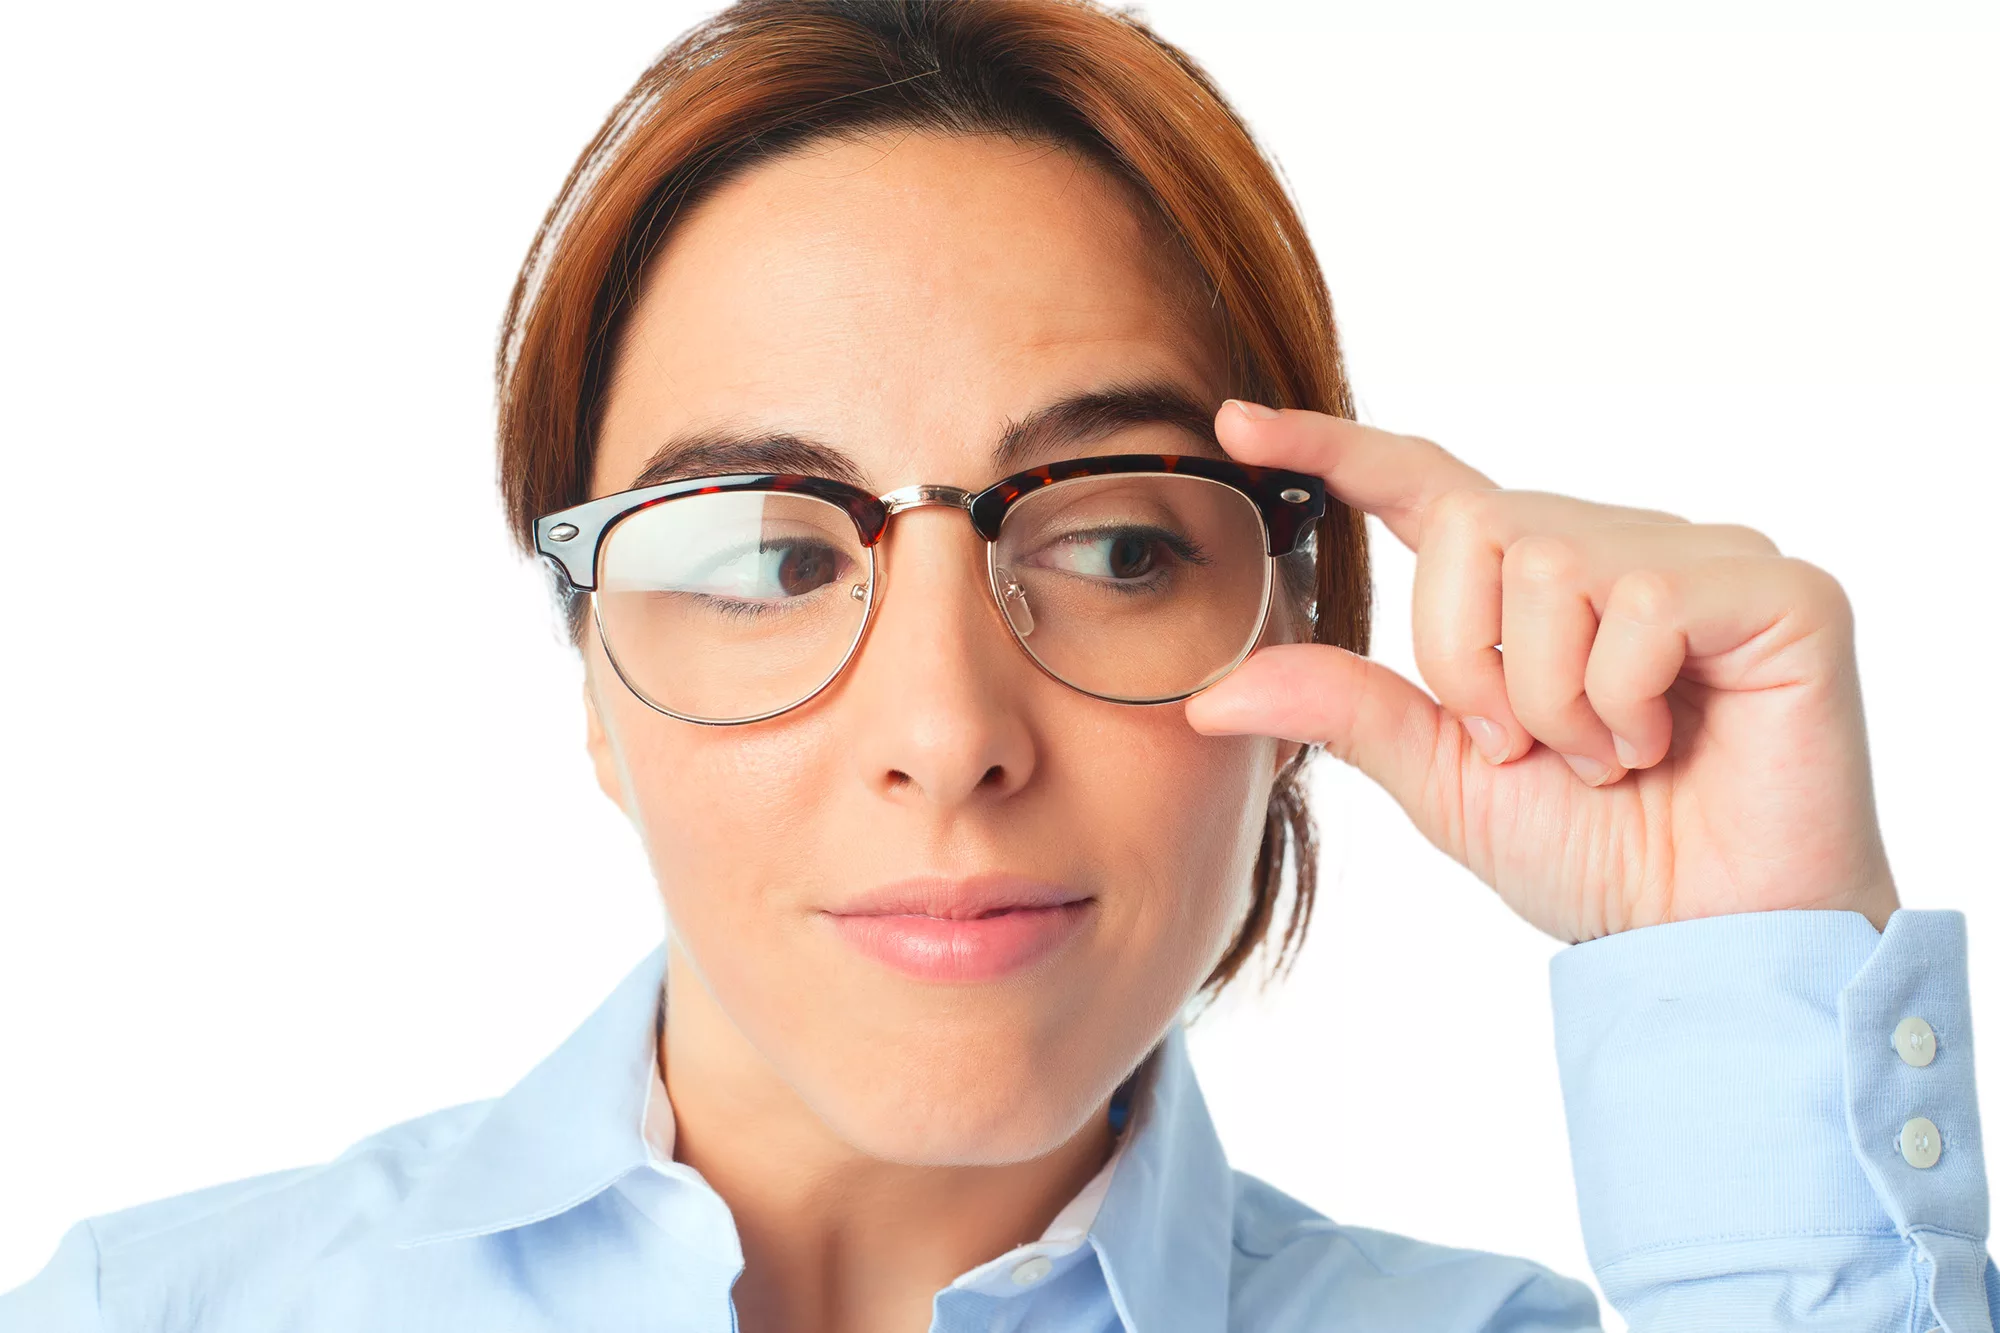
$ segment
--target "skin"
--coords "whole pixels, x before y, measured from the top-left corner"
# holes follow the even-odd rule
[[[1326,645],[1270,646],[1185,707],[1191,724],[1209,735],[1246,731],[1319,741],[1386,787],[1428,839],[1489,883],[1523,918],[1565,942],[1713,915],[1780,909],[1855,910],[1880,929],[1899,905],[1875,811],[1849,604],[1836,579],[1751,530],[1533,492],[1506,491],[1433,443],[1311,413],[1230,403],[1216,419],[1221,442],[1240,460],[1315,471],[1348,503],[1375,515],[1418,556],[1412,612],[1417,663],[1434,697],[1381,665]]]
[[[590,630],[584,640],[589,745],[600,783],[645,839],[672,926],[662,1063],[677,1118],[676,1158],[696,1167],[732,1208],[747,1262],[733,1294],[746,1331],[927,1328],[932,1295],[959,1274],[1035,1236],[1106,1159],[1105,1102],[1207,976],[1241,919],[1272,777],[1300,741],[1316,741],[1384,783],[1430,840],[1483,876],[1525,918],[1565,940],[1712,914],[1794,907],[1860,910],[1879,927],[1897,904],[1873,811],[1847,604],[1832,579],[1749,532],[1498,487],[1433,444],[1308,413],[1226,403],[1215,417],[1220,445],[1238,459],[1311,471],[1418,551],[1415,640],[1429,693],[1378,665],[1331,647],[1274,642],[1185,706],[1125,707],[1080,695],[1039,672],[1006,634],[985,585],[982,548],[960,511],[920,508],[891,520],[877,617],[855,660],[826,692],[787,715],[740,727],[698,727],[652,711],[621,685]],[[1220,404],[1229,387],[1204,300],[1126,188],[1064,152],[1000,139],[901,134],[814,145],[743,173],[686,216],[652,270],[619,352],[591,483],[595,496],[630,488],[665,441],[717,428],[806,434],[844,450],[876,493],[921,481],[977,489],[994,479],[991,449],[1005,426],[1064,394],[1150,380]],[[1088,924],[1068,949],[999,982],[941,987],[893,973],[826,932],[820,910],[904,877],[999,870],[1092,894]],[[1156,424],[1052,452],[1201,452],[1197,437]]]
[[[877,616],[857,657],[830,689],[796,711],[743,727],[692,726],[649,709],[620,684],[594,638],[585,642],[590,745],[601,783],[645,838],[672,925],[663,1063],[677,1120],[676,1157],[697,1167],[733,1208],[747,1257],[735,1294],[746,1330],[926,1328],[933,1294],[958,1274],[1037,1235],[1107,1157],[1106,1102],[1213,968],[1243,914],[1272,776],[1293,747],[1267,737],[1198,735],[1176,706],[1128,707],[1089,698],[1043,675],[1008,635],[984,583],[984,546],[960,510],[918,509],[892,519]],[[628,489],[663,441],[721,428],[806,434],[844,450],[876,494],[920,481],[977,489],[996,479],[991,450],[1007,424],[1064,395],[1137,381],[1170,383],[1208,405],[1225,396],[1222,356],[1186,278],[1119,184],[1062,152],[1000,140],[901,135],[813,147],[740,176],[684,220],[652,271],[622,347],[606,408],[593,493]],[[965,988],[920,983],[889,970],[828,933],[818,910],[912,875],[1007,871],[1094,894],[1092,918],[1074,945],[1019,976]],[[1155,424],[1051,452],[1050,459],[1096,452],[1214,452],[1192,434]]]

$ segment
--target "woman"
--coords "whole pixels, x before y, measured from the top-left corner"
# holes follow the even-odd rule
[[[1320,745],[1382,782],[1425,834],[1570,949],[1555,967],[1559,1040],[1584,1220],[1603,1287],[1636,1328],[1991,1328],[1995,1312],[1958,915],[1900,910],[1873,811],[1848,611],[1837,584],[1754,532],[1500,488],[1434,444],[1355,426],[1323,282],[1283,189],[1198,70],[1132,21],[1057,0],[911,5],[766,0],[737,6],[666,53],[615,112],[552,208],[514,293],[500,360],[501,481],[518,538],[552,565],[586,669],[590,749],[600,784],[645,841],[673,929],[580,1030],[504,1098],[390,1128],[330,1162],[80,1223],[39,1278],[0,1303],[0,1329],[1587,1329],[1598,1319],[1589,1291],[1532,1264],[1338,1226],[1225,1164],[1189,1069],[1176,1017],[1252,961],[1296,949],[1312,907],[1313,842],[1300,771]],[[1366,659],[1365,512],[1418,552],[1417,651],[1430,694]]]

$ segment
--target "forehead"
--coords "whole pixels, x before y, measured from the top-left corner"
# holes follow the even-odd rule
[[[716,429],[786,432],[824,441],[852,456],[870,483],[884,489],[919,480],[973,487],[987,482],[993,443],[1007,424],[1063,396],[1131,384],[1170,384],[1209,404],[1224,393],[1222,356],[1197,283],[1162,231],[1120,180],[1065,150],[991,137],[898,132],[815,144],[753,168],[727,183],[681,222],[652,268],[621,345],[605,407],[592,491],[599,494],[627,486],[659,446],[684,433]],[[1131,446],[1158,450],[1170,439]]]

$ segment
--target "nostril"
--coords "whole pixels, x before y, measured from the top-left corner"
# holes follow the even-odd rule
[[[982,776],[980,782],[981,787],[995,787],[1005,785],[1005,774],[1002,766],[997,764],[988,768]]]

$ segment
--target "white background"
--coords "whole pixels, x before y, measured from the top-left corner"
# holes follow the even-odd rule
[[[4,515],[14,573],[0,746],[0,1290],[28,1277],[73,1219],[213,1182],[324,1158],[377,1127],[444,1104],[500,1093],[572,1027],[657,936],[659,911],[631,832],[587,776],[575,659],[555,637],[539,574],[507,547],[491,480],[489,350],[513,270],[571,159],[649,57],[708,6],[568,1],[560,6],[33,6],[7,20],[4,63]],[[1905,903],[1964,908],[1971,921],[1977,1024],[2000,1040],[2000,893],[1993,887],[1996,417],[1999,53],[1989,8],[1508,5],[1504,27],[1473,6],[1160,2],[1148,12],[1214,72],[1287,171],[1327,267],[1365,420],[1436,437],[1503,482],[1753,524],[1844,578],[1856,605],[1882,815]],[[1550,943],[1424,844],[1385,797],[1329,761],[1318,780],[1328,879],[1311,946],[1288,985],[1227,1003],[1195,1029],[1206,1090],[1234,1159],[1341,1219],[1587,1270],[1574,1210],[1545,993]],[[1407,558],[1378,532],[1381,654],[1407,669]],[[2000,1109],[1999,1055],[1988,1052],[1984,1102]]]

